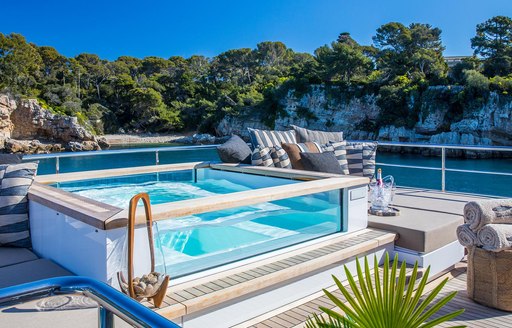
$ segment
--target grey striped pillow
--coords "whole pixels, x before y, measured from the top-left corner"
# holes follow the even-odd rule
[[[271,148],[271,150],[270,154],[272,158],[275,167],[280,168],[292,168],[291,162],[288,155],[284,149],[279,146],[276,146]]]
[[[261,148],[260,147],[256,147],[252,153],[251,160],[252,165],[257,166],[274,167],[274,163],[271,156],[271,150],[269,147],[265,147]]]
[[[343,132],[331,132],[315,130],[311,130],[297,126],[291,124],[291,126],[296,133],[296,136],[299,143],[312,142],[317,142],[321,144],[326,144],[330,142],[338,142],[343,141]]]
[[[285,131],[263,130],[248,128],[249,133],[253,147],[268,147],[281,146],[282,143],[297,143],[295,132],[293,130]]]
[[[351,175],[363,176],[371,178],[375,172],[376,158],[377,142],[347,142],[346,148],[348,165],[349,170]]]
[[[4,165],[0,165],[0,176],[1,180],[0,191],[0,246],[20,247],[31,248],[31,243],[29,229],[28,206],[28,191],[32,183],[37,170],[38,163],[20,163],[22,164]]]
[[[348,162],[347,157],[347,151],[346,149],[347,143],[346,141],[343,141],[339,142],[331,142],[323,146],[322,149],[325,152],[329,152],[327,151],[333,152],[337,160],[344,175],[348,175],[350,174]]]

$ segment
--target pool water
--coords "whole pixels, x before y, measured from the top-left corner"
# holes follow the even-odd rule
[[[341,221],[340,190],[326,192],[263,203],[198,214],[156,222],[154,227],[157,268],[175,277],[189,274],[323,236],[342,230]],[[125,209],[130,198],[140,192],[147,192],[150,196],[152,204],[159,204],[189,199],[194,199],[239,191],[254,190],[261,188],[296,183],[292,180],[204,169],[194,176],[194,171],[184,171],[63,183],[56,186],[62,189]]]

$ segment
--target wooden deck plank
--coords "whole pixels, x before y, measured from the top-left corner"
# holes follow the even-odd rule
[[[458,292],[457,296],[438,313],[433,318],[464,308],[465,312],[456,318],[440,326],[441,327],[452,327],[456,325],[465,325],[469,327],[482,328],[512,327],[512,313],[490,308],[477,303],[468,298],[466,292],[466,275],[464,267],[459,266],[450,273],[451,277],[438,299],[449,292],[456,291]],[[303,322],[296,323],[294,327],[302,327],[309,316],[313,313],[320,313],[318,306],[324,306],[332,309],[336,308],[332,302],[325,296],[321,296],[278,314],[266,320],[267,321],[283,315],[290,316]],[[430,291],[444,276],[427,284],[426,292]],[[330,292],[334,295],[346,302],[341,293],[337,289]]]

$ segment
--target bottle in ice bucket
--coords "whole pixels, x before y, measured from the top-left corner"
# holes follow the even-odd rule
[[[377,183],[377,186],[382,187],[383,187],[382,170],[380,167],[377,171],[377,175],[376,179]]]

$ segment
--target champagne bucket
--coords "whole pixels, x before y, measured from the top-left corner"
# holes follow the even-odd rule
[[[376,211],[387,211],[389,208],[389,204],[392,202],[394,194],[394,178],[391,176],[387,176],[382,179],[384,183],[380,184],[376,181],[369,183],[369,200],[371,204],[371,210]]]

